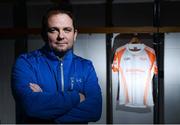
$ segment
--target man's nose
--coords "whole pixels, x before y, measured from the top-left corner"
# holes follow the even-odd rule
[[[59,32],[57,38],[58,42],[59,41],[64,39],[64,36],[62,32]]]

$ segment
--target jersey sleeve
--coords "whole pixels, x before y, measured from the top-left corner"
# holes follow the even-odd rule
[[[119,53],[115,52],[113,61],[112,66],[112,71],[114,72],[118,72],[119,62],[118,54]]]
[[[112,65],[112,71],[114,72],[118,72],[119,71],[121,59],[126,49],[125,46],[121,46],[123,47],[118,48],[115,53]]]

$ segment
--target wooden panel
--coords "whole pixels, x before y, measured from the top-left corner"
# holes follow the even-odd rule
[[[154,27],[80,27],[79,29],[78,27],[78,32],[81,33],[157,33],[158,31],[158,29]],[[40,28],[0,28],[0,38],[12,38],[20,36],[29,35],[39,35],[41,30]],[[159,30],[160,33],[179,32],[180,32],[180,27],[160,27]]]

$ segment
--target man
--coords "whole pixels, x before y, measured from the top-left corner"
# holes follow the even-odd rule
[[[17,111],[17,122],[22,123],[83,123],[94,122],[100,119],[102,108],[102,100],[101,91],[95,71],[91,61],[84,59],[73,54],[72,48],[77,35],[77,31],[72,13],[67,9],[63,5],[58,7],[54,7],[48,10],[44,16],[42,22],[42,37],[45,42],[45,46],[42,48],[26,54],[21,55],[16,61],[12,71],[12,86],[13,94],[15,98]]]

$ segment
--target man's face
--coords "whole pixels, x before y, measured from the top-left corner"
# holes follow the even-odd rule
[[[70,49],[71,49],[75,40],[77,35],[77,31],[74,30],[72,19],[66,14],[62,13],[58,13],[58,14],[51,15],[48,19],[48,34],[47,32],[48,38],[48,42],[50,47],[56,51],[61,52],[65,52]]]

